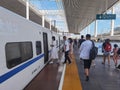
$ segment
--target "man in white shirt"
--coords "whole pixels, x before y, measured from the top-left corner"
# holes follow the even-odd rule
[[[65,58],[64,65],[67,61],[68,60],[70,65],[71,61],[69,57],[69,55],[70,47],[69,49],[70,44],[66,38],[66,36],[63,36],[64,42],[64,46]]]
[[[89,39],[91,39],[91,35],[89,34],[87,34],[86,37],[86,41],[83,42],[80,47],[80,57],[84,62],[84,68],[86,77],[86,81],[90,80],[89,79],[89,71],[91,64],[91,60],[89,58],[90,49],[92,48],[92,41]]]

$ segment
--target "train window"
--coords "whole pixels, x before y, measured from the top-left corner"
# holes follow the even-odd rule
[[[41,42],[40,41],[36,41],[36,54],[38,55],[42,53],[41,44]]]
[[[22,61],[23,62],[33,57],[32,43],[33,42],[24,42],[20,43],[21,56],[23,58],[21,59]]]
[[[32,42],[13,42],[11,43],[7,43],[5,48],[6,54],[7,67],[10,69],[11,68],[27,60],[28,60],[33,57]]]

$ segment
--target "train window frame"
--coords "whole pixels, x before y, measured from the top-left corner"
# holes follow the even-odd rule
[[[36,55],[40,55],[42,52],[42,45],[41,41],[36,41]]]
[[[24,42],[7,42],[5,46],[5,50],[6,62],[7,68],[10,69],[28,60],[32,58],[33,56],[33,46],[31,41],[28,41]]]

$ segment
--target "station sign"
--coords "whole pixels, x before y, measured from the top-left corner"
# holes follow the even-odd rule
[[[116,14],[97,14],[96,16],[96,20],[109,20],[116,19]]]

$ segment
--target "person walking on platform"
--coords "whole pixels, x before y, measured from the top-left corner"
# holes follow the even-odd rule
[[[69,57],[70,46],[68,45],[70,45],[68,40],[67,40],[66,36],[63,36],[64,42],[64,49],[65,57],[65,61],[63,63],[65,64],[67,61],[68,59],[70,65],[71,61]]]
[[[81,39],[79,39],[78,44],[78,48],[80,48],[80,47],[83,41],[84,43],[85,40],[83,35],[81,35]]]
[[[70,47],[69,55],[70,59],[72,59],[73,49],[73,39],[72,38],[68,38],[70,46],[69,44],[69,49]]]
[[[52,36],[52,43],[51,48],[52,46],[51,55],[50,59],[52,60],[50,63],[53,63],[53,59],[54,61],[56,59],[57,61],[58,57],[58,52],[56,46],[55,36]]]
[[[116,44],[114,44],[113,53],[113,60],[115,64],[115,67],[117,67],[118,61],[118,57],[119,57],[117,52],[118,50],[118,45]]]
[[[106,58],[108,58],[108,64],[110,67],[110,57],[111,49],[112,47],[109,39],[106,39],[102,46],[103,57],[103,61],[102,64],[105,64]]]
[[[84,41],[81,45],[79,51],[80,49],[80,57],[84,62],[84,68],[86,77],[86,81],[90,80],[89,79],[89,71],[91,64],[92,60],[89,59],[89,56],[90,50],[92,47],[92,41],[89,39],[91,39],[91,35],[89,34],[88,34],[86,36],[86,41]]]
[[[74,43],[73,46],[74,48],[79,46],[78,45],[77,39],[74,39]]]

